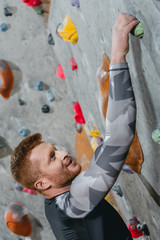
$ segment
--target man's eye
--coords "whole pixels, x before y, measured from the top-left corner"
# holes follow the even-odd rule
[[[54,150],[57,150],[56,146],[55,148],[54,146]]]
[[[55,159],[55,155],[51,155],[51,160],[54,160]]]

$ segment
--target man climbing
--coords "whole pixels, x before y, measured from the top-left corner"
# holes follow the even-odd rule
[[[135,99],[133,92],[127,63],[126,62],[126,55],[129,50],[129,33],[134,26],[138,24],[139,21],[131,15],[123,13],[119,15],[113,28],[112,33],[112,41],[110,71],[110,90],[106,122],[106,132],[104,142],[99,146],[95,152],[88,169],[80,174],[81,167],[74,158],[69,155],[68,152],[55,149],[53,144],[44,142],[43,143],[41,134],[35,134],[26,138],[18,145],[13,154],[11,160],[11,172],[15,180],[25,187],[38,191],[46,197],[45,204],[45,210],[46,216],[57,239],[64,240],[131,240],[132,238],[125,224],[119,215],[110,204],[103,199],[111,189],[117,178],[123,165],[134,136],[136,113]]]

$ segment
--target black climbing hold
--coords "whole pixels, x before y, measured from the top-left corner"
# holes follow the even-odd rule
[[[20,105],[24,105],[25,104],[24,100],[23,100],[19,98],[18,100],[19,104]]]
[[[48,36],[48,44],[53,45],[55,45],[55,43],[52,35],[51,32]]]
[[[41,109],[43,113],[49,113],[50,109],[50,107],[46,104],[44,104]]]
[[[12,12],[10,8],[9,7],[5,7],[4,10],[4,15],[7,16],[12,16]]]
[[[123,195],[123,193],[120,186],[118,185],[114,185],[112,188],[112,190],[116,191],[117,195],[119,195],[121,198]]]

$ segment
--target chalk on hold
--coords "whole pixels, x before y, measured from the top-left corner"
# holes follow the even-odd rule
[[[55,97],[53,94],[53,92],[49,89],[47,92],[47,97],[50,102],[53,101],[54,101]]]
[[[38,6],[38,5],[42,4],[42,1],[40,0],[22,0],[22,2],[24,2],[27,6],[34,7]]]
[[[26,128],[21,128],[19,131],[19,133],[20,135],[25,137],[29,135],[29,130]]]
[[[14,79],[12,71],[8,64],[3,60],[0,60],[0,93],[4,99],[8,99],[10,95],[10,93],[12,89],[14,81]]]
[[[5,214],[5,222],[9,230],[15,234],[19,235],[20,236],[27,237],[31,235],[32,231],[32,227],[30,221],[28,217],[28,209],[23,205],[19,202],[13,201],[15,202],[11,202],[6,209]]]
[[[12,16],[12,12],[10,8],[8,6],[4,8],[4,15],[7,16]]]
[[[131,34],[137,37],[142,38],[143,38],[144,32],[143,28],[141,23],[140,22],[131,30]]]
[[[74,117],[74,121],[77,123],[81,124],[85,124],[85,120],[82,112],[81,107],[78,101],[77,102],[73,102],[72,104],[72,108],[75,113]]]
[[[160,128],[155,129],[152,133],[152,138],[156,143],[160,144]]]
[[[41,81],[36,81],[34,84],[34,89],[39,91],[43,91],[44,85],[43,87],[43,82]]]
[[[80,3],[79,0],[71,0],[71,5],[76,7],[79,8],[80,7]]]
[[[75,26],[71,18],[67,15],[66,15],[62,24],[59,24],[56,31],[56,34],[61,37],[64,41],[75,43],[77,43],[78,39],[78,34]]]
[[[72,57],[69,62],[70,62],[71,68],[73,70],[77,70],[78,68],[77,64],[74,58],[75,57]]]
[[[8,29],[8,25],[6,23],[2,23],[0,26],[0,30],[3,32],[7,31]]]
[[[56,73],[57,77],[64,79],[65,79],[65,77],[61,64],[59,64],[57,68]]]
[[[51,33],[48,35],[48,44],[53,45],[55,45],[55,42]]]
[[[50,107],[46,104],[44,104],[41,109],[43,113],[49,113],[50,109]]]

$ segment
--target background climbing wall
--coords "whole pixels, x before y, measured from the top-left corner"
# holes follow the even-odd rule
[[[125,195],[132,205],[133,211],[141,220],[145,220],[149,225],[153,238],[158,240],[160,233],[160,220],[159,216],[160,194],[160,152],[159,145],[153,141],[151,136],[154,129],[160,126],[160,113],[159,109],[160,95],[159,96],[160,82],[159,80],[160,72],[159,64],[160,60],[160,1],[152,0],[136,0],[124,1],[115,0],[114,2],[110,0],[100,1],[94,0],[80,1],[80,8],[72,7],[68,1],[63,0],[61,1],[55,0],[51,2],[51,7],[48,26],[55,40],[55,44],[53,50],[62,66],[66,76],[67,89],[72,99],[79,101],[83,110],[86,119],[91,112],[103,136],[104,130],[104,122],[98,108],[98,90],[96,82],[96,72],[102,61],[102,55],[105,51],[110,57],[111,41],[111,30],[119,12],[126,12],[135,15],[142,23],[144,30],[144,37],[140,39],[130,35],[130,51],[127,57],[134,89],[137,105],[137,126],[138,134],[144,154],[144,161],[141,175],[134,174],[129,176],[125,173],[121,173],[119,180]],[[68,14],[70,16],[76,27],[79,39],[77,44],[66,42],[56,36],[56,29],[58,24],[63,22],[64,17]],[[72,72],[69,65],[69,60],[73,55],[78,64],[78,71]]]
[[[117,196],[117,201],[123,210],[125,220],[135,215],[142,221],[146,221],[153,240],[159,240],[160,231],[159,208],[160,183],[159,179],[160,167],[159,161],[160,155],[159,145],[152,140],[151,133],[160,124],[159,101],[160,70],[159,65],[160,59],[160,1],[152,0],[113,0],[86,0],[80,1],[80,8],[73,7],[69,0],[51,0],[48,28],[44,16],[37,15],[35,9],[26,6],[21,1],[7,0],[0,0],[0,23],[4,22],[8,24],[9,28],[6,32],[0,32],[0,59],[6,60],[13,72],[15,80],[13,89],[9,100],[4,100],[0,95],[0,137],[6,144],[6,148],[0,148],[0,179],[1,183],[0,192],[0,240],[19,239],[7,229],[4,220],[4,213],[8,204],[14,200],[22,202],[39,221],[43,227],[39,234],[35,232],[32,240],[46,240],[55,239],[44,215],[43,202],[44,198],[39,195],[30,195],[23,192],[19,192],[14,189],[14,183],[9,172],[10,153],[23,137],[18,132],[21,127],[29,128],[29,133],[41,132],[44,140],[52,142],[65,147],[74,155],[75,132],[71,102],[79,100],[86,120],[91,113],[103,137],[105,126],[98,105],[98,90],[96,82],[96,73],[102,61],[102,55],[105,51],[110,57],[111,39],[111,29],[119,12],[128,12],[134,14],[141,22],[144,28],[144,38],[140,39],[130,36],[130,52],[127,57],[129,65],[138,108],[137,117],[137,126],[138,134],[143,150],[145,159],[141,175],[134,174],[132,175],[122,172],[118,180],[124,195],[123,199]],[[77,44],[65,42],[55,34],[57,25],[62,22],[67,13],[76,25],[79,38]],[[58,79],[56,75],[57,64],[62,64],[66,79]],[[78,71],[71,71],[69,60],[73,55],[78,65]],[[35,81],[44,81],[44,91],[35,91],[34,86]],[[7,5],[12,7],[13,15],[9,17],[4,17],[3,8]],[[48,102],[46,95],[48,89],[52,90],[55,96],[55,101]],[[41,113],[42,104],[49,104],[51,111],[47,114]],[[53,47],[47,43],[49,32],[53,35],[55,43]],[[25,105],[21,106],[17,103],[19,97],[25,101]]]

